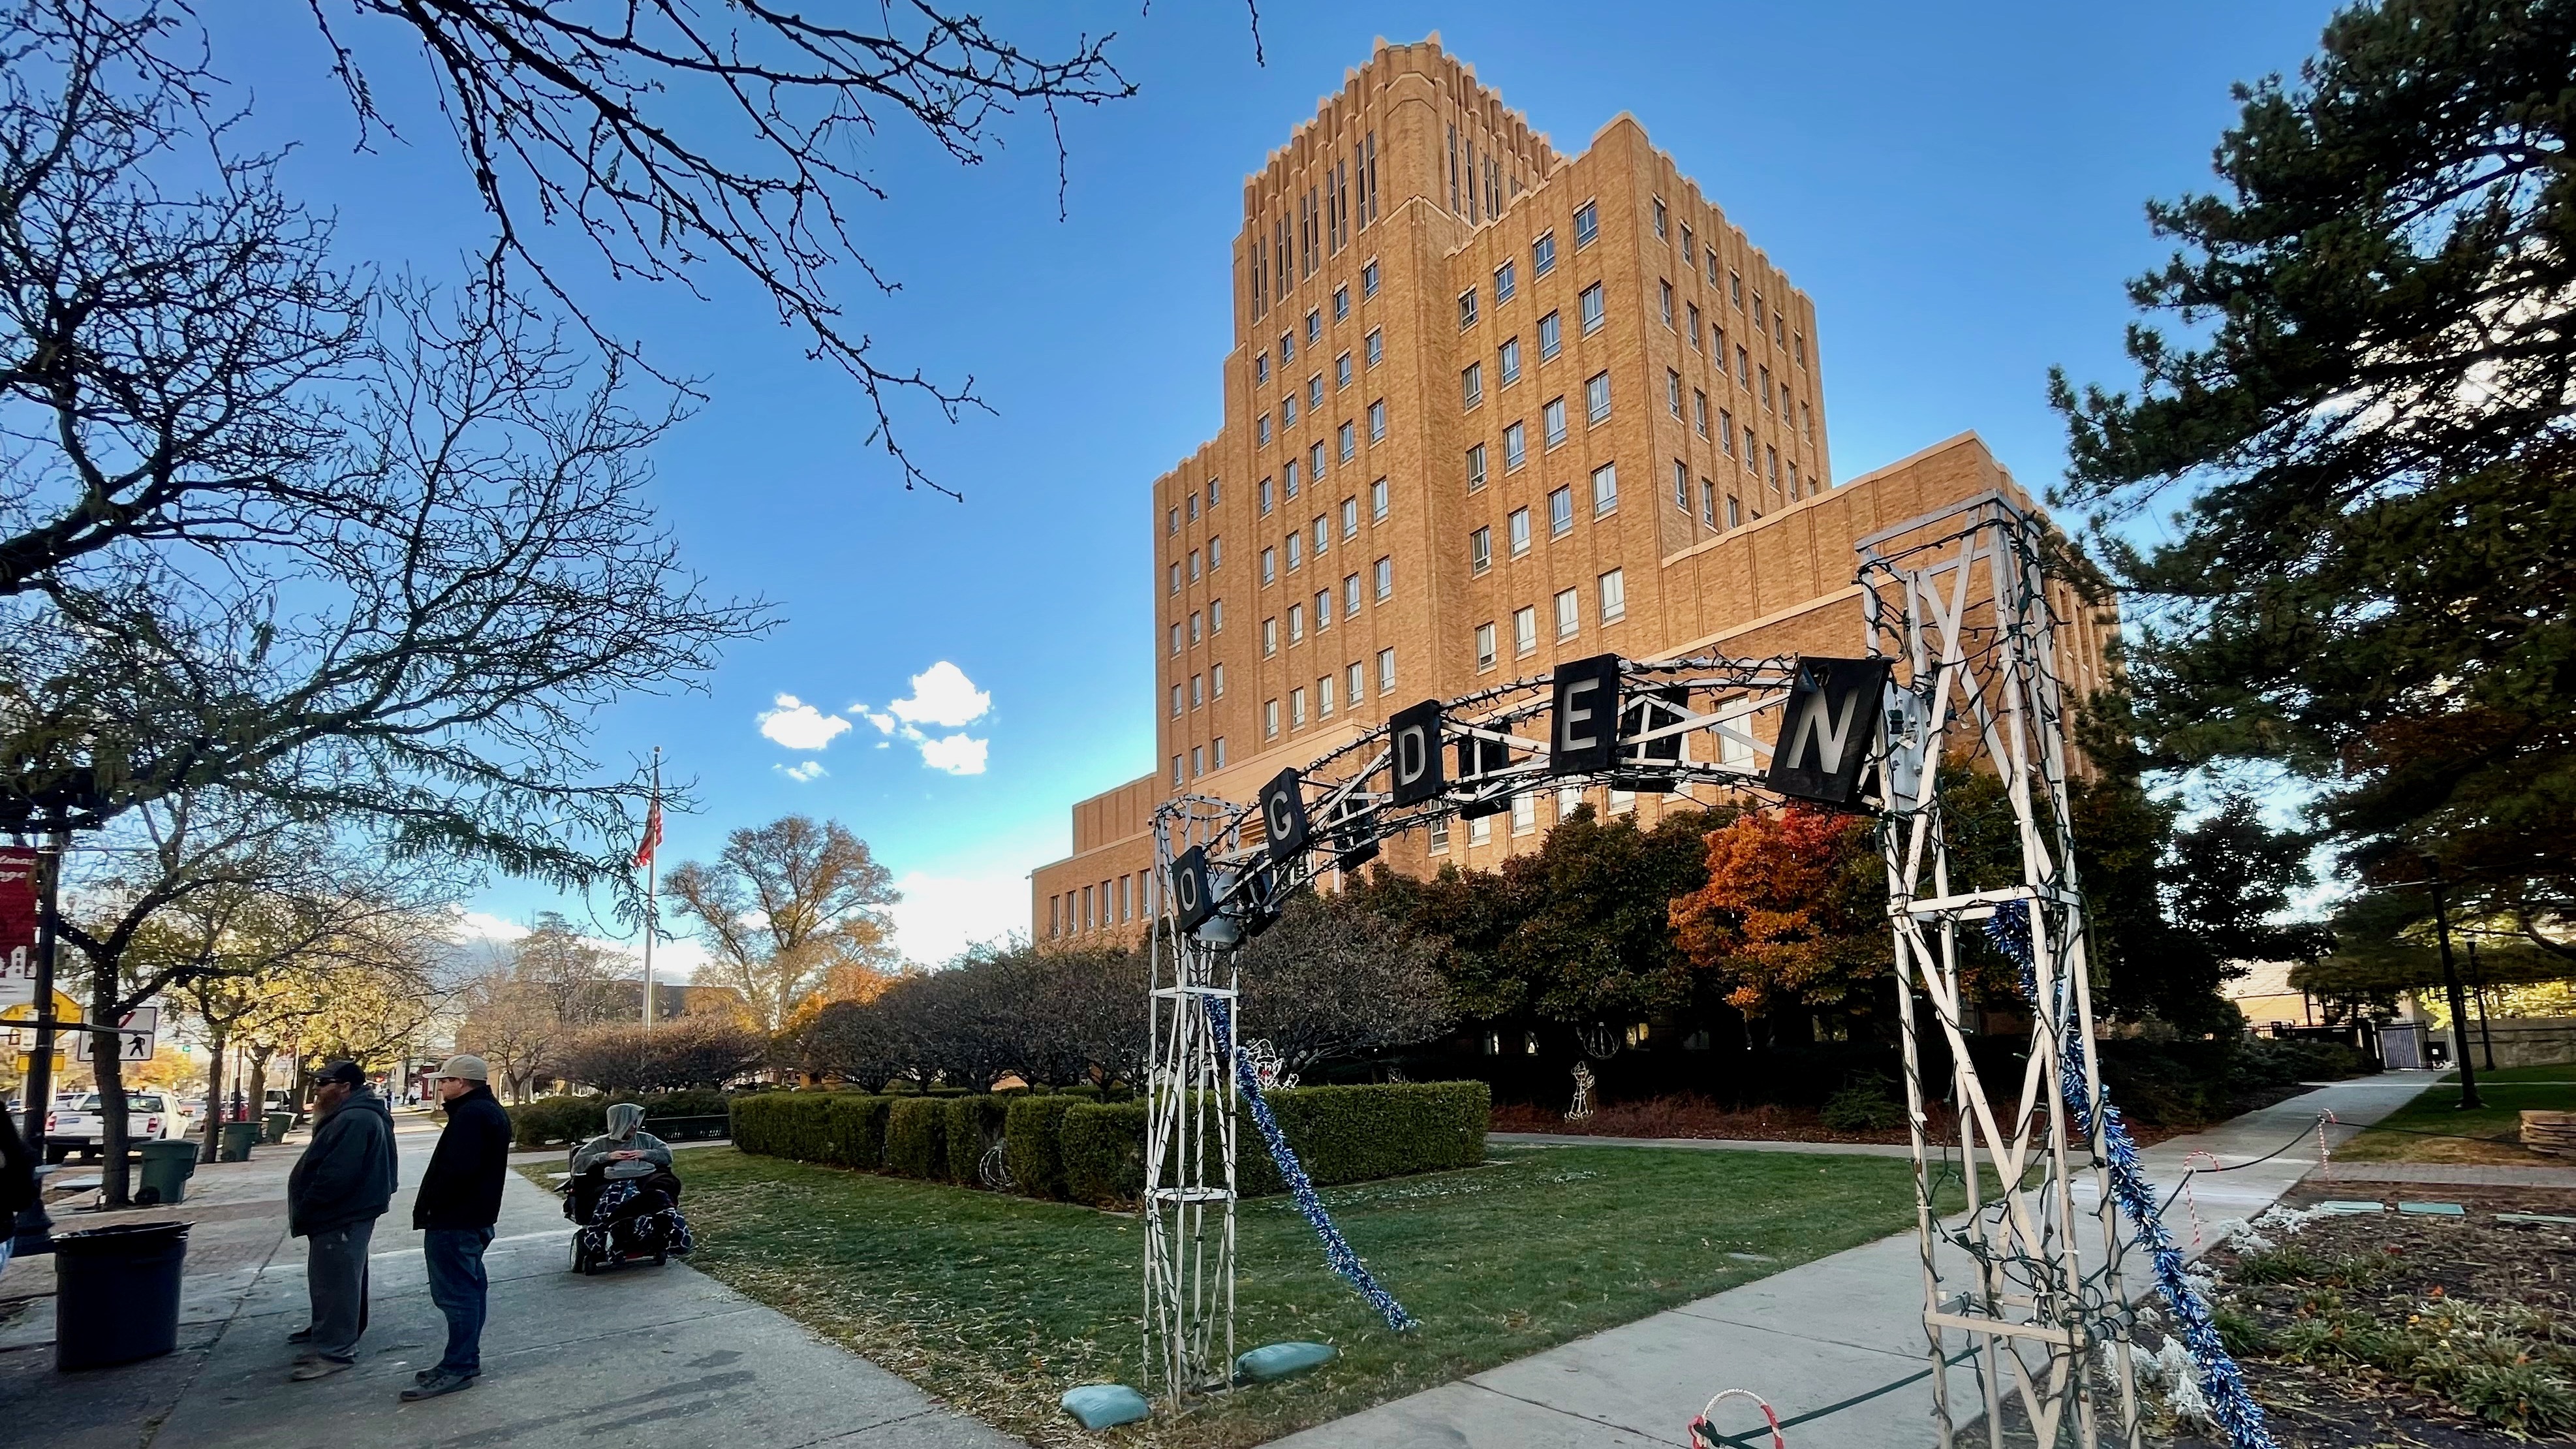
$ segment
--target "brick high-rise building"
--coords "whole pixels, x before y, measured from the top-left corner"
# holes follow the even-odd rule
[[[1139,931],[1149,912],[1153,809],[1183,788],[1249,802],[1267,777],[1327,752],[1407,704],[1549,671],[1560,658],[1858,653],[1862,640],[1853,540],[1985,489],[2019,490],[1972,434],[1859,478],[1832,482],[1814,303],[1623,113],[1569,158],[1431,40],[1379,48],[1244,186],[1244,224],[1232,251],[1235,343],[1225,362],[1225,421],[1218,435],[1154,484],[1158,760],[1152,772],[1073,806],[1074,854],[1033,872],[1033,926],[1039,938]],[[1386,851],[1397,869],[1485,865],[1530,846],[1568,800],[1553,796]],[[2066,651],[2080,691],[2102,667],[2099,630],[2084,627]]]

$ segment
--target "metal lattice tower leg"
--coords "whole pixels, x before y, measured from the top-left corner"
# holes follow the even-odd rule
[[[1232,1001],[1238,995],[1234,956],[1173,929],[1169,883],[1174,856],[1229,826],[1225,816],[1183,797],[1156,817],[1157,878],[1165,883],[1156,903],[1149,1001],[1151,1054],[1146,1079],[1144,1371],[1147,1388],[1175,1406],[1189,1393],[1225,1385],[1230,1377],[1234,1346],[1236,1218],[1236,1074],[1230,1040],[1220,1041],[1206,1006],[1211,997]]]

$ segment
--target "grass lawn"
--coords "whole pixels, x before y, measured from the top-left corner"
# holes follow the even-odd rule
[[[1287,1198],[1250,1201],[1239,1211],[1238,1349],[1290,1338],[1334,1343],[1343,1356],[1318,1372],[1221,1396],[1177,1422],[1154,1420],[1109,1436],[1122,1445],[1250,1445],[1911,1227],[1910,1164],[1900,1159],[1658,1149],[1497,1147],[1483,1167],[1325,1190],[1323,1200],[1375,1273],[1423,1324],[1415,1334],[1396,1336],[1325,1265],[1311,1229]],[[984,1419],[1040,1445],[1092,1443],[1055,1406],[1062,1389],[1087,1381],[1139,1382],[1142,1230],[1137,1218],[715,1149],[685,1154],[686,1206],[699,1242],[693,1265]]]
[[[2576,1065],[2551,1065],[2478,1071],[2482,1108],[2461,1112],[2457,1073],[2449,1074],[2379,1125],[2406,1131],[2369,1130],[2334,1151],[2342,1160],[2544,1165],[2568,1166],[2567,1160],[2529,1152],[2518,1146],[2520,1110],[2576,1110]]]

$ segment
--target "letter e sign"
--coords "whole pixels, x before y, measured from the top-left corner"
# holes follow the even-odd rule
[[[1549,770],[1552,775],[1588,773],[1609,769],[1614,763],[1620,714],[1619,655],[1606,654],[1560,665],[1554,673]]]

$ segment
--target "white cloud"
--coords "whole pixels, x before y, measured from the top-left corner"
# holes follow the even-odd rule
[[[662,936],[655,949],[654,972],[656,981],[667,984],[690,981],[709,960],[708,950],[694,938],[673,936],[674,922],[666,907],[661,922]],[[482,941],[505,946],[531,934],[529,926],[492,913],[465,909],[461,904],[449,907],[454,937],[461,943]],[[584,934],[580,940],[613,954],[612,971],[630,978],[640,977],[642,941],[640,929],[633,937],[622,940]]]
[[[955,728],[983,717],[991,708],[991,694],[976,688],[970,679],[955,664],[942,660],[911,679],[913,693],[910,698],[896,700],[888,706],[890,712],[907,723]]]
[[[773,769],[800,783],[810,782],[828,773],[819,761],[805,761],[792,765],[773,765]]]
[[[923,741],[920,746],[924,763],[927,767],[943,770],[954,775],[976,775],[985,773],[989,741],[958,733]]]
[[[930,965],[948,960],[971,945],[1027,930],[1030,887],[1025,873],[1000,873],[984,876],[946,876],[914,871],[900,874],[894,883],[904,899],[887,909],[896,926],[895,943],[908,960]]]
[[[461,940],[515,941],[531,933],[529,928],[489,913],[451,908],[456,923],[454,935]]]
[[[835,738],[852,727],[848,720],[835,715],[826,715],[792,695],[782,693],[775,697],[775,707],[758,715],[760,732],[775,743],[790,749],[816,751],[822,750]]]

